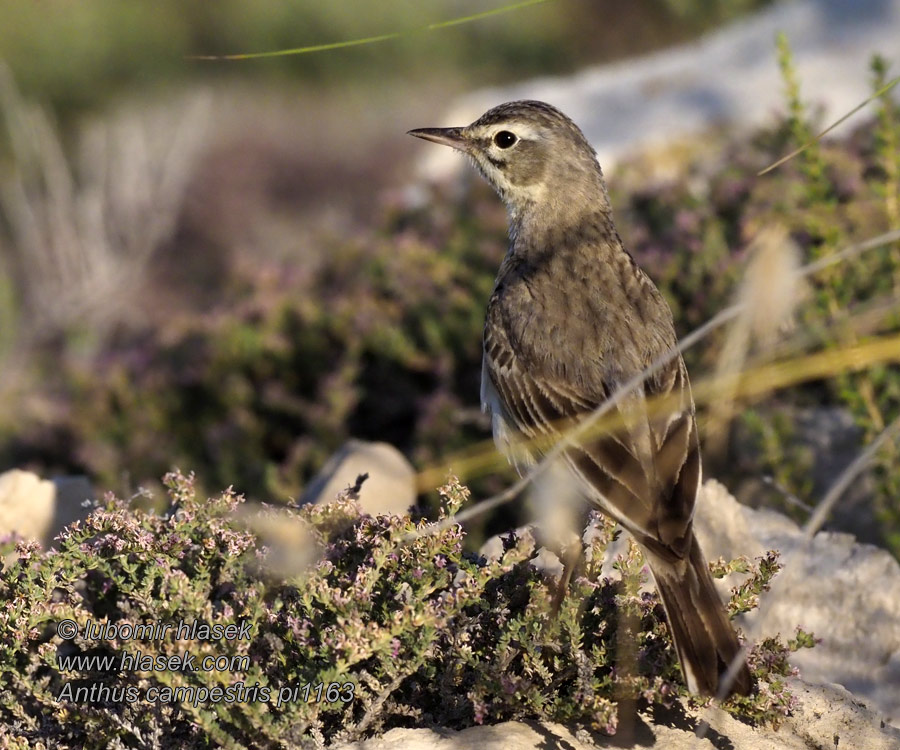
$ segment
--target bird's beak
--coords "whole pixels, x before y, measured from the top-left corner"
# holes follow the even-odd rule
[[[452,128],[421,128],[408,131],[408,134],[420,138],[440,144],[449,146],[460,151],[468,151],[469,146],[468,141],[463,134],[463,128],[457,127]]]

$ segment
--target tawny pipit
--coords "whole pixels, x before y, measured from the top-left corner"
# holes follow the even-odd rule
[[[560,435],[565,423],[591,413],[622,385],[676,345],[671,311],[653,283],[625,250],[613,222],[611,206],[595,152],[575,123],[555,108],[537,101],[516,101],[495,107],[467,127],[413,129],[409,134],[452,147],[468,155],[505,202],[510,216],[510,243],[487,308],[483,343],[482,404],[491,411],[497,445],[513,458],[522,454],[513,447],[517,439]],[[590,502],[624,526],[642,547],[663,603],[684,676],[691,691],[716,695],[724,672],[739,652],[739,645],[692,529],[692,515],[702,472],[693,401],[685,365],[679,356],[618,405],[624,429],[584,440],[563,454]],[[648,414],[647,397],[673,395],[676,406],[665,415]],[[753,680],[743,664],[728,692],[749,693]]]

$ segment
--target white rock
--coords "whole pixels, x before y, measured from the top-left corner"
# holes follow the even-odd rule
[[[46,480],[31,472],[15,469],[0,474],[0,536],[14,532],[25,538],[39,541],[46,547],[65,525],[74,520],[88,516],[88,509],[82,507],[83,500],[94,498],[94,491],[86,478],[77,476]]]
[[[739,750],[896,750],[900,745],[900,731],[890,726],[882,726],[879,718],[845,691],[836,686],[812,686],[792,678],[789,685],[800,700],[800,706],[778,731],[755,728],[734,719],[719,709],[710,709],[702,715],[710,726],[702,738],[698,736],[696,726],[676,716],[664,724],[654,724],[644,716],[636,728],[633,744],[625,745],[615,742],[614,747],[656,747],[668,750],[712,750],[719,748]],[[610,739],[594,734],[591,742],[580,741],[570,729],[557,724],[507,722],[491,726],[474,727],[461,731],[443,729],[393,729],[382,736],[359,742],[337,745],[340,750],[485,750],[543,750],[550,748],[581,750],[611,746]]]
[[[590,68],[568,78],[539,78],[510,86],[479,91],[453,104],[446,114],[425,126],[466,125],[491,107],[505,101],[528,98],[544,100],[560,108],[581,127],[598,152],[600,163],[607,169],[628,153],[698,135],[713,126],[727,126],[730,131],[758,126],[784,107],[783,85],[776,60],[775,35],[784,30],[793,50],[803,98],[823,107],[826,118],[834,119],[856,106],[871,93],[869,62],[874,52],[890,58],[897,56],[900,33],[900,0],[799,0],[779,3],[693,42],[646,56]],[[426,180],[445,179],[461,170],[465,162],[449,149],[428,148],[424,150],[418,173]]]
[[[0,536],[15,532],[28,539],[42,540],[48,530],[53,518],[56,491],[52,481],[42,479],[34,473],[17,469],[13,469],[0,474]]]
[[[405,513],[416,502],[415,471],[403,454],[392,445],[381,442],[374,443],[357,440],[350,440],[332,456],[320,472],[310,483],[304,492],[300,503],[330,502],[342,491],[355,485],[358,477],[368,473],[368,477],[362,484],[359,496],[359,504],[369,514]]]
[[[798,624],[823,641],[813,649],[796,652],[792,659],[807,682],[842,685],[856,696],[872,703],[894,724],[900,726],[900,563],[885,550],[858,542],[849,534],[820,531],[806,547],[799,526],[775,511],[755,510],[740,505],[719,482],[707,481],[699,496],[694,525],[706,557],[756,556],[771,548],[781,552],[784,569],[773,581],[771,591],[761,597],[761,608],[743,617],[742,625],[752,637],[780,632],[790,638]]]
[[[357,743],[336,746],[341,750],[418,750],[469,750],[474,747],[483,750],[527,750],[551,747],[562,747],[568,750],[589,750],[592,746],[581,743],[563,726],[551,724],[541,725],[518,722],[508,722],[498,725],[474,727],[461,731],[442,729],[394,729],[379,737]],[[549,745],[551,738],[554,744]]]

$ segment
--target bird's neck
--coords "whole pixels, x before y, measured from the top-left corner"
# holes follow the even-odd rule
[[[612,213],[608,200],[603,196],[595,202],[582,204],[568,203],[561,199],[530,205],[526,204],[510,209],[510,250],[517,254],[543,253],[548,250],[567,251],[587,250],[594,253],[603,248],[613,250],[622,248],[613,222]]]
[[[519,240],[526,239],[531,242],[567,242],[566,238],[576,236],[588,227],[605,228],[614,235],[611,204],[599,166],[596,171],[574,175],[561,173],[557,179],[550,178],[537,190],[533,189],[516,196],[517,200],[506,200],[510,218],[510,235],[514,244]]]

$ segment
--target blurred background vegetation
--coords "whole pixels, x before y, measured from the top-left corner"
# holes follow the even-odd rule
[[[432,23],[481,12],[506,3],[487,4],[473,0],[452,0],[426,4],[405,0],[387,0],[378,3],[259,0],[252,3],[229,0],[213,3],[160,0],[156,2],[119,3],[114,0],[85,0],[77,3],[5,3],[0,31],[0,57],[11,67],[25,96],[37,96],[63,115],[102,105],[114,97],[182,83],[229,79],[290,85],[303,82],[315,88],[404,86],[414,81],[433,85],[442,80],[454,88],[517,80],[532,75],[570,72],[583,65],[636,54],[684,40],[748,10],[767,4],[765,0],[645,0],[625,4],[610,0],[566,0],[565,9],[554,3],[534,5],[516,12],[432,32],[411,33],[389,44],[360,47],[309,56],[289,56],[241,65],[199,65],[184,59],[188,56],[271,51],[421,29]]]
[[[219,2],[118,3],[108,0],[70,3],[10,3],[0,27],[0,459],[0,467],[87,474],[101,487],[128,494],[174,466],[193,471],[211,492],[227,486],[269,501],[295,497],[326,458],[350,436],[393,442],[420,468],[490,436],[478,406],[483,308],[506,243],[506,212],[484,185],[437,195],[424,206],[405,190],[417,151],[403,134],[409,127],[434,123],[452,96],[472,88],[568,71],[681,42],[765,3],[664,0],[633,2],[561,0],[433,32],[416,32],[381,44],[316,54],[237,62],[201,62],[186,56],[274,50],[422,28],[429,23],[485,10],[483,3]],[[660,181],[639,155],[617,168],[610,183],[621,234],[670,300],[682,336],[730,303],[754,232],[777,219],[785,224],[807,261],[897,225],[899,119],[895,103],[883,96],[872,118],[759,181],[755,172],[810,137],[818,123],[805,104],[784,43],[780,57],[787,90],[783,118],[749,138],[720,133],[681,155],[680,179]],[[900,375],[887,367],[816,383],[740,408],[727,449],[711,455],[706,468],[749,501],[799,512],[786,498],[813,504],[827,485],[809,436],[824,413],[845,421],[855,450],[895,418],[900,408]],[[898,252],[885,248],[819,282],[799,310],[800,332],[779,350],[790,355],[897,330]],[[864,491],[871,510],[840,515],[836,524],[900,551],[897,450],[886,448]],[[688,357],[692,374],[712,371],[724,339],[720,336]],[[471,481],[476,497],[506,486],[508,469]],[[888,62],[875,60],[873,89],[888,77]]]

